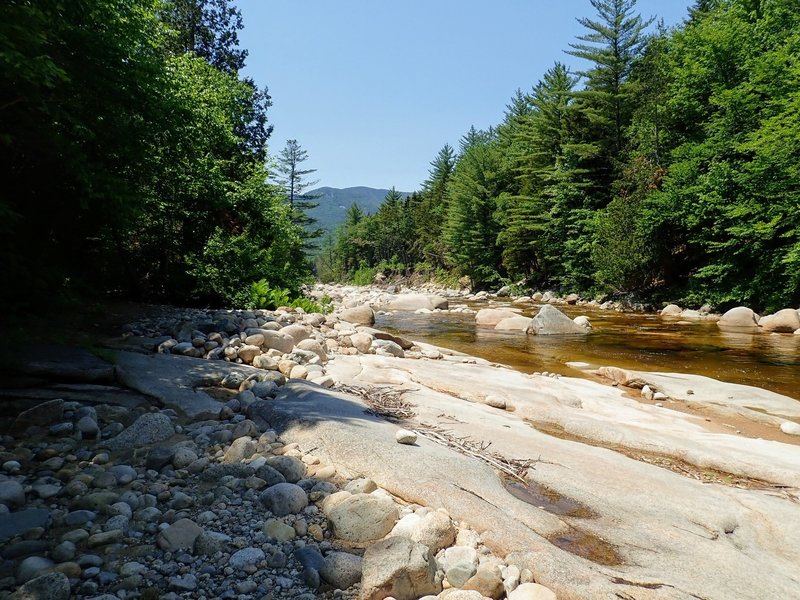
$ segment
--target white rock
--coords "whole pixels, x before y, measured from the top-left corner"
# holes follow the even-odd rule
[[[395,438],[398,443],[408,445],[412,445],[416,443],[417,439],[417,434],[413,432],[403,429],[401,429],[396,432]]]
[[[791,421],[787,421],[782,423],[780,427],[781,431],[787,434],[800,436],[800,424]]]

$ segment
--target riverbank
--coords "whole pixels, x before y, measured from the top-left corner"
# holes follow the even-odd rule
[[[145,401],[129,415],[106,408],[98,412],[99,439],[70,435],[53,440],[3,438],[6,451],[19,450],[20,471],[9,476],[22,482],[25,502],[48,508],[51,521],[38,532],[41,553],[59,569],[51,544],[63,537],[64,510],[73,502],[60,491],[46,500],[31,491],[38,478],[79,479],[89,488],[75,498],[96,493],[94,481],[115,464],[125,464],[136,472],[134,480],[114,490],[137,504],[155,499],[152,526],[135,521],[126,531],[93,540],[100,565],[67,567],[70,587],[132,597],[132,591],[119,589],[122,552],[145,546],[152,555],[140,561],[143,584],[180,597],[205,597],[230,590],[246,597],[322,597],[331,582],[322,576],[318,592],[308,587],[309,570],[295,555],[299,547],[315,547],[324,559],[339,552],[369,560],[364,544],[390,554],[399,550],[376,539],[348,544],[331,515],[337,491],[367,477],[390,496],[397,516],[380,497],[385,523],[412,540],[423,521],[438,531],[454,531],[451,565],[445,552],[420,552],[421,582],[432,572],[431,590],[385,590],[375,578],[397,578],[409,564],[393,574],[360,562],[367,584],[347,586],[346,596],[418,598],[435,591],[440,598],[537,597],[519,582],[538,582],[565,599],[626,595],[633,598],[743,598],[790,597],[799,591],[794,575],[800,558],[792,542],[800,532],[795,518],[800,452],[796,445],[716,431],[704,420],[670,409],[670,403],[686,403],[674,389],[660,405],[632,400],[621,388],[585,379],[520,373],[491,362],[370,328],[376,314],[363,300],[386,291],[353,290],[342,293],[334,316],[306,315],[296,312],[169,311],[132,322],[123,337],[106,341],[116,348],[113,380]],[[175,446],[171,437],[118,457],[112,449],[107,462],[93,460],[119,434],[112,422],[125,422],[152,405],[169,418],[178,442],[209,462],[189,468],[170,462],[148,470],[149,446]],[[294,456],[305,471],[298,483],[309,506],[280,517],[261,497],[276,484],[257,470],[284,455]],[[205,530],[227,535],[210,560],[190,550],[167,555],[158,542],[163,531],[185,518]],[[738,411],[728,396],[752,392],[709,381],[705,388],[693,382],[693,402]],[[749,419],[785,420],[797,402],[767,392],[757,407],[739,407]],[[39,467],[60,445],[72,445],[73,468],[48,474]],[[521,493],[510,494],[497,465],[522,473],[528,485]],[[85,530],[91,536],[113,530],[103,508]],[[445,298],[425,298],[420,316],[435,319]],[[263,529],[271,518],[270,531],[294,529],[294,536],[276,545]],[[248,548],[258,559],[242,572],[233,556]],[[76,415],[100,399],[87,397],[63,419],[77,427]],[[416,432],[415,444],[400,444],[394,439],[400,427]],[[196,573],[195,589],[174,589],[179,578]],[[216,498],[198,488],[209,469],[213,492]],[[86,537],[73,542],[79,555],[88,553]],[[323,533],[322,542],[307,533],[315,523]],[[191,506],[170,505],[176,498],[191,498]],[[199,523],[207,508],[217,519]],[[352,567],[356,559],[335,556]],[[62,386],[57,393],[78,394]],[[108,392],[99,405],[110,404]]]

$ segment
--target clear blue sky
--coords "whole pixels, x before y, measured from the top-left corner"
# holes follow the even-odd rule
[[[414,191],[426,177],[429,163],[446,142],[454,146],[472,124],[481,129],[500,122],[506,105],[518,87],[527,92],[556,60],[578,68],[578,60],[563,52],[584,30],[575,17],[595,17],[589,0],[341,0],[238,0],[246,28],[240,34],[240,45],[249,50],[246,74],[269,88],[274,103],[268,115],[274,127],[269,153],[277,154],[287,139],[297,139],[310,156],[304,166],[317,169],[319,185],[337,187],[365,186]],[[637,10],[644,16],[662,17],[668,27],[682,22],[694,0],[639,0]]]

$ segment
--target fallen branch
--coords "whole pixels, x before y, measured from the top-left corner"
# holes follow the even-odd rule
[[[415,424],[413,431],[418,435],[484,462],[490,466],[523,483],[528,470],[534,467],[542,459],[510,459],[488,450],[492,442],[479,442],[467,437],[459,437],[450,431],[434,425]],[[409,390],[400,390],[390,387],[363,387],[347,385],[339,385],[337,391],[352,394],[361,398],[368,407],[369,413],[395,423],[403,423],[416,416],[411,403],[403,400],[402,395]],[[411,429],[410,425],[405,425]]]

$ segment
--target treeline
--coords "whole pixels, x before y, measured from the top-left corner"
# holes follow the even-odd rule
[[[578,73],[557,62],[528,93],[517,92],[507,106],[503,122],[487,131],[469,130],[457,151],[446,145],[431,164],[430,176],[419,191],[403,201],[391,193],[377,214],[365,216],[353,208],[337,237],[326,244],[317,263],[322,278],[366,277],[377,270],[422,270],[468,276],[479,289],[517,281],[527,286],[593,293],[635,294],[644,298],[723,306],[742,303],[768,309],[800,304],[800,13],[796,0],[698,0],[681,26],[668,30],[643,19],[635,11],[635,0],[590,0],[597,17],[579,20],[587,31],[566,50],[590,66]]]
[[[3,174],[0,201],[0,246],[3,268],[2,302],[4,306],[51,303],[54,299],[97,297],[97,292],[184,304],[243,302],[253,281],[265,280],[274,288],[297,289],[310,272],[303,251],[303,231],[286,200],[284,190],[268,182],[265,168],[270,98],[266,90],[240,75],[248,52],[238,47],[237,33],[242,27],[241,13],[227,0],[5,0],[0,6],[0,168]]]

